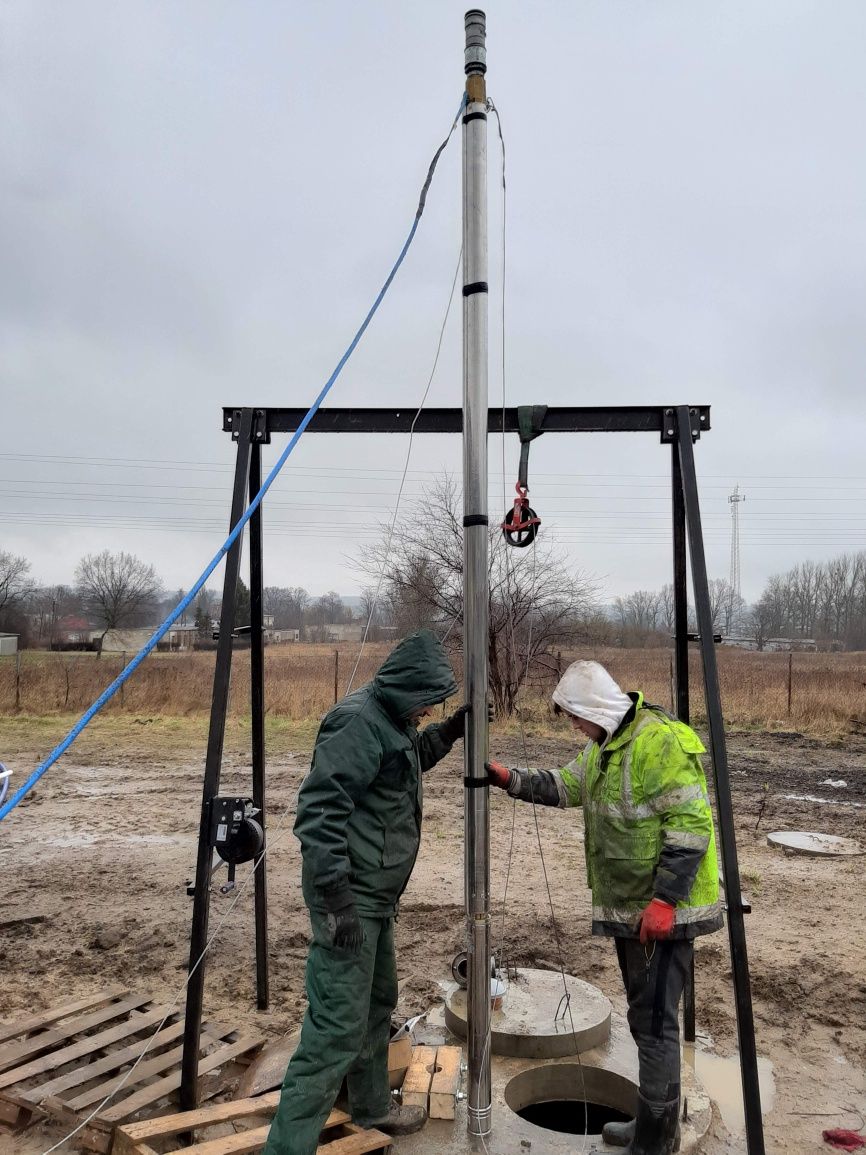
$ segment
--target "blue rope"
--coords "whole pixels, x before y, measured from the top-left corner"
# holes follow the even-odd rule
[[[9,814],[47,771],[69,748],[94,717],[128,679],[158,644],[173,624],[190,605],[236,540],[270,488],[350,358],[383,300],[412,243],[425,205],[426,197],[438,159],[453,132],[466,101],[464,95],[448,136],[436,153],[430,166],[411,228],[398,257],[370,309],[346,350],[254,498],[239,521],[195,583],[143,647],[86,711],[44,761],[40,763],[14,795],[0,807],[0,821]]]

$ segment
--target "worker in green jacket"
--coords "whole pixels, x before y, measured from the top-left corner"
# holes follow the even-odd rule
[[[555,709],[569,715],[573,727],[590,739],[580,754],[564,768],[551,770],[510,769],[496,762],[487,764],[491,782],[519,800],[562,807],[583,806],[588,884],[592,893],[592,933],[614,937],[627,998],[629,1027],[638,1049],[640,1080],[636,1119],[626,1124],[608,1124],[602,1133],[606,1142],[628,1148],[632,1155],[665,1155],[679,1148],[680,1053],[678,1007],[692,964],[694,937],[717,930],[722,924],[713,820],[700,756],[706,750],[693,730],[646,701],[641,693],[624,693],[604,668],[596,662],[580,661],[569,666],[552,695]]]
[[[423,1107],[399,1106],[391,1100],[387,1062],[391,1016],[398,998],[393,926],[398,903],[411,875],[419,848],[422,811],[422,775],[443,758],[464,734],[466,705],[441,722],[417,730],[419,720],[458,689],[443,647],[433,633],[423,630],[399,642],[370,683],[346,697],[325,716],[317,736],[310,772],[300,789],[294,830],[302,845],[302,893],[310,914],[312,937],[306,972],[307,1009],[299,1044],[287,1068],[280,1100],[264,1155],[314,1155],[323,1126],[346,1077],[349,1105],[354,1123],[397,1135],[419,1130],[427,1119]]]

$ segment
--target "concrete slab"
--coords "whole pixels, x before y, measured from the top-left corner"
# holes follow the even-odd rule
[[[768,845],[781,848],[789,853],[803,856],[830,857],[859,856],[866,854],[866,849],[862,844],[851,838],[815,832],[791,831],[778,831],[767,834]]]
[[[527,1122],[513,1111],[507,1102],[508,1087],[517,1076],[541,1066],[550,1072],[549,1076],[535,1076],[543,1089],[550,1088],[550,1097],[581,1097],[582,1085],[588,1092],[597,1090],[600,1072],[608,1072],[619,1078],[603,1083],[609,1091],[612,1083],[620,1097],[609,1106],[625,1105],[628,1095],[636,1096],[638,1070],[637,1053],[624,1018],[614,1012],[610,1019],[610,1033],[606,1043],[580,1055],[583,1072],[583,1085],[575,1055],[540,1062],[536,1059],[494,1056],[491,1063],[493,1126],[491,1134],[482,1141],[468,1137],[465,1101],[458,1103],[455,1121],[430,1120],[422,1132],[395,1140],[395,1155],[463,1155],[472,1151],[485,1155],[575,1155],[579,1152],[606,1152],[610,1155],[623,1149],[608,1148],[598,1135],[586,1137],[557,1133]],[[692,1155],[708,1131],[712,1116],[711,1103],[689,1064],[683,1063],[683,1094],[688,1116],[682,1125],[682,1155]],[[430,1030],[445,1030],[444,1013],[435,1009],[428,1017]],[[555,1073],[555,1068],[564,1068],[563,1073]]]
[[[500,1009],[493,1011],[491,1017],[493,1054],[529,1058],[564,1057],[589,1050],[605,1042],[610,1031],[611,1003],[598,988],[571,976],[564,976],[570,1000],[567,1007],[564,995],[563,978],[559,972],[520,968],[512,974]],[[455,984],[446,996],[445,1021],[451,1033],[463,1039],[466,1035],[466,991]]]

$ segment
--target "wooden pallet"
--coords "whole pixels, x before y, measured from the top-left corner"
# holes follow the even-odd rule
[[[156,1005],[150,994],[134,994],[124,987],[117,987],[11,1023],[0,1024],[0,1122],[17,1129],[27,1125],[34,1116],[47,1117],[68,1128],[76,1127],[109,1095],[139,1056],[170,1008]],[[146,1109],[168,1101],[180,1087],[183,1026],[183,1007],[171,1012],[142,1060],[129,1079],[80,1134],[81,1146],[104,1155],[110,1150],[112,1129]],[[225,1089],[228,1080],[239,1072],[236,1064],[264,1042],[258,1034],[239,1035],[233,1028],[209,1023],[203,1026],[199,1065],[200,1095],[204,1100]]]
[[[197,1155],[247,1155],[263,1150],[271,1123],[262,1125],[259,1119],[273,1114],[279,1102],[281,1092],[275,1091],[257,1097],[211,1105],[194,1111],[178,1113],[143,1122],[123,1125],[117,1129],[111,1155]],[[365,1130],[351,1123],[350,1118],[345,1112],[334,1110],[326,1122],[318,1155],[362,1155],[386,1150],[391,1144],[391,1138],[376,1130]],[[188,1147],[178,1146],[177,1136],[189,1132],[210,1132],[218,1128],[227,1133],[217,1136],[206,1134]]]

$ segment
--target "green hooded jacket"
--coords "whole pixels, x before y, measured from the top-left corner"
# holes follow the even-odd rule
[[[412,711],[444,701],[458,690],[454,675],[442,645],[433,633],[425,629],[400,641],[369,684],[348,695],[325,716],[316,739],[311,769],[300,790],[294,831],[302,845],[302,882],[304,899],[309,909],[324,912],[333,908],[326,894],[346,893],[346,901],[354,901],[359,913],[371,917],[392,917],[412,871],[419,848],[423,798],[422,775],[449,752],[453,743],[443,738],[441,724],[431,724],[420,731],[406,720]]]

